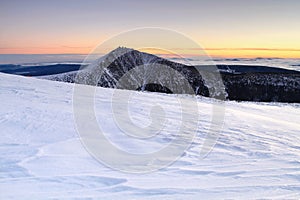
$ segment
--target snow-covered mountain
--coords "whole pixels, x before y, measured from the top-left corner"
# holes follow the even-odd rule
[[[212,113],[212,106],[223,104],[223,102],[199,96],[196,97],[200,118],[196,135],[190,146],[176,162],[169,166],[155,172],[140,174],[124,173],[110,168],[95,160],[87,151],[82,144],[79,136],[76,131],[72,108],[74,84],[51,81],[0,73],[0,96],[1,100],[0,113],[0,157],[0,199],[146,199],[270,199],[300,199],[300,137],[299,133],[300,109],[299,104],[239,102],[229,101],[225,102],[225,116],[222,130],[212,151],[202,160],[199,154],[211,123]],[[107,138],[115,145],[129,152],[149,153],[168,143],[180,122],[182,113],[178,100],[184,102],[188,110],[196,109],[192,107],[195,96],[181,95],[139,92],[97,87],[95,95],[95,115]],[[116,90],[119,94],[130,95],[131,99],[126,105],[120,96],[114,100],[115,107],[127,109],[131,117],[123,120],[130,120],[138,126],[144,126],[151,122],[149,115],[151,108],[155,105],[159,105],[165,110],[166,126],[159,134],[149,140],[128,138],[114,121],[114,114],[112,110],[112,95]]]
[[[183,94],[193,94],[220,99],[225,99],[243,101],[282,102],[300,103],[300,72],[298,71],[272,67],[239,65],[187,65],[175,62],[150,54],[127,48],[122,47],[114,50],[92,64],[82,70],[40,77],[47,79],[68,82],[76,82],[81,84],[96,85],[103,87],[124,89],[148,91]]]

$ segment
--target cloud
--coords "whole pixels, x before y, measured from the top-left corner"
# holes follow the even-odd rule
[[[215,51],[300,51],[300,49],[292,48],[202,48],[204,49],[198,48],[176,48],[176,50],[198,50]]]

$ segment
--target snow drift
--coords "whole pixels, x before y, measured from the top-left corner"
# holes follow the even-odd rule
[[[196,100],[199,106],[200,119],[196,137],[180,159],[171,165],[156,172],[143,174],[129,174],[110,169],[97,161],[88,153],[81,143],[74,124],[72,104],[73,84],[4,74],[0,73],[0,96],[1,100],[0,115],[0,127],[1,133],[0,148],[1,154],[0,177],[0,199],[10,199],[85,198],[106,199],[151,199],[155,198],[166,199],[224,199],[228,198],[251,199],[263,198],[276,199],[296,199],[300,197],[300,137],[299,133],[300,109],[299,104],[286,104],[282,103],[226,102],[226,109],[224,125],[216,145],[210,154],[204,159],[199,159],[199,153],[210,123],[212,105],[219,102],[199,95]],[[113,89],[97,87],[95,98],[95,107],[97,120],[101,123],[105,123],[104,131],[109,139],[116,145],[130,152],[141,151],[145,153],[152,151],[156,148],[169,142],[168,136],[176,129],[165,130],[157,137],[152,138],[148,143],[144,140],[136,140],[132,141],[126,137],[114,122],[111,109],[111,97]],[[159,104],[166,112],[168,124],[177,125],[181,113],[177,103],[179,98],[183,99],[189,105],[191,97],[182,95],[137,92],[122,90],[123,93],[133,92],[133,100],[127,105],[135,124],[142,126],[149,123],[149,111],[153,105]],[[119,107],[125,107],[120,103]]]

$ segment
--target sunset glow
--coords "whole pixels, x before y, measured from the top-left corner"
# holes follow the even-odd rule
[[[0,54],[87,54],[104,41],[121,32],[140,27],[158,27],[170,29],[187,35],[205,49],[207,54],[213,57],[265,57],[300,58],[300,16],[299,12],[300,6],[299,1],[274,1],[270,0],[245,2],[235,1],[193,1],[188,3],[182,1],[162,2],[158,1],[144,2],[134,0],[130,1],[79,1],[75,3],[66,0],[58,1],[11,1],[5,0],[0,2],[0,24],[1,28],[0,35]],[[176,50],[181,49],[180,53],[186,55],[199,55],[196,49],[184,49],[179,43]],[[150,51],[159,54],[160,52]],[[160,3],[162,6],[155,5]],[[150,11],[145,11],[144,8]]]

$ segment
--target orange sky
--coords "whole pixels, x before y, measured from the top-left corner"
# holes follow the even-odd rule
[[[261,57],[294,58],[300,58],[300,49],[276,49],[260,48],[262,49],[256,48],[243,48],[245,49],[239,48],[234,49],[226,48],[207,48],[205,50],[208,55],[212,57],[229,57],[246,58]],[[0,49],[0,54],[87,54],[91,52],[93,48],[89,47],[85,47],[71,48],[65,47],[33,48],[27,47],[29,48],[14,48]],[[180,50],[181,55],[192,56],[199,55],[196,50]],[[146,52],[154,54],[166,54],[158,50],[145,50]]]
[[[102,42],[121,32],[139,27],[159,27],[181,32],[196,42],[205,49],[208,55],[219,57],[265,57],[300,58],[300,1],[288,0],[284,1],[270,0],[264,0],[240,1],[236,0],[220,1],[216,0],[206,1],[191,1],[187,2],[178,0],[167,1],[140,1],[136,0],[126,1],[117,0],[107,1],[78,1],[71,3],[67,0],[39,1],[30,0],[24,1],[16,1],[2,0],[0,4],[0,54],[88,54]],[[195,49],[185,48],[184,44],[178,44],[174,48],[180,49],[180,54],[193,55],[200,53]],[[158,54],[161,52],[152,50],[152,53]]]

